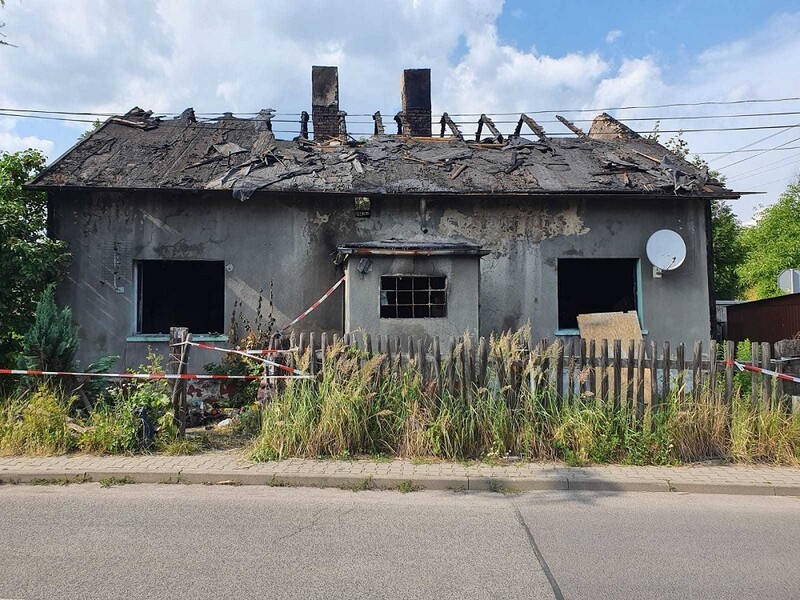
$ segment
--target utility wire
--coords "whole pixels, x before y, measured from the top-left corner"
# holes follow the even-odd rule
[[[660,130],[660,133],[699,133],[712,132],[735,131],[765,130],[778,129],[788,130],[800,126],[800,123],[791,125],[784,124],[778,125],[702,128],[667,130]],[[72,122],[80,122],[95,123],[90,119],[83,119],[67,117],[57,117],[34,114],[12,114],[5,112],[0,112],[0,116],[12,118],[28,118]],[[226,127],[232,130],[237,128],[230,127],[220,119],[201,121],[207,125]],[[242,124],[257,122],[273,122],[273,119],[241,119]],[[557,132],[546,134],[551,137],[566,136],[570,138],[573,134],[569,132]],[[179,121],[160,121],[159,126],[183,125]],[[368,132],[347,132],[353,135],[373,135],[373,131]],[[300,133],[299,129],[283,133]],[[295,121],[281,121],[285,122],[297,122]],[[124,118],[124,114],[119,116]]]
[[[800,155],[800,152],[784,159],[753,169],[746,171],[739,175],[730,178],[730,181],[741,181],[755,177],[765,173],[773,171],[781,168],[785,168],[791,166],[793,160]]]
[[[724,166],[718,168],[718,170],[726,169],[730,167],[752,159],[771,151],[787,145],[791,143],[799,141],[800,137],[798,137],[783,143],[773,148],[741,159],[737,161]],[[799,123],[795,127],[800,125]]]

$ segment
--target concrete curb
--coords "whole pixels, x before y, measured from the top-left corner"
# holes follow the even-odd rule
[[[122,479],[129,483],[232,485],[263,485],[277,487],[299,487],[338,488],[356,490],[396,490],[404,487],[409,490],[487,491],[505,493],[551,490],[579,490],[603,492],[677,492],[681,493],[782,496],[800,496],[800,484],[745,483],[717,481],[680,482],[666,479],[616,480],[610,479],[554,476],[534,477],[410,476],[406,478],[395,475],[372,475],[265,472],[256,473],[243,470],[205,472],[197,470],[171,470],[149,471],[116,469],[110,470],[55,470],[27,469],[2,473],[0,484],[54,485],[72,483],[108,482],[112,484]]]

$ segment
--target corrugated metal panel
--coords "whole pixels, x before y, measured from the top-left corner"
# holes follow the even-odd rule
[[[793,294],[770,299],[732,305],[727,307],[727,338],[738,342],[745,339],[753,341],[773,343],[783,339],[790,339],[800,333],[800,294]]]

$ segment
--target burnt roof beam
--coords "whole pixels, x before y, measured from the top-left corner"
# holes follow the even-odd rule
[[[523,124],[527,125],[536,136],[543,142],[547,142],[549,139],[543,128],[535,121],[524,113],[522,113],[515,129],[514,133],[514,137],[520,137],[522,126]]]
[[[587,134],[573,123],[562,116],[556,115],[557,119],[580,138],[587,138]]]
[[[444,137],[446,127],[449,128],[453,137],[463,141],[463,135],[454,121],[450,117],[447,112],[444,112],[440,121],[441,129],[440,137]]]
[[[493,136],[495,142],[500,143],[503,141],[503,136],[496,127],[493,122],[486,114],[482,114],[478,122],[478,125],[476,133],[476,141],[479,142],[481,138],[482,129],[484,124],[489,129]]]

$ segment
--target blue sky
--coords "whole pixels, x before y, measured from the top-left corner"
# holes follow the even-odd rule
[[[403,68],[432,67],[434,112],[496,113],[558,109],[572,119],[591,118],[595,111],[567,113],[568,109],[800,96],[800,7],[796,1],[707,1],[473,0],[307,0],[300,2],[246,0],[8,0],[0,14],[7,40],[18,47],[0,47],[0,107],[118,113],[137,105],[168,114],[191,106],[201,112],[254,112],[267,106],[292,115],[309,108],[311,64],[334,64],[340,67],[341,98],[351,131],[370,130],[369,118],[357,116],[379,110],[388,115],[399,109],[399,77]],[[702,154],[721,168],[734,189],[766,192],[733,203],[742,220],[750,221],[758,205],[773,202],[798,170],[800,126],[800,114],[732,117],[736,114],[800,112],[800,101],[777,103],[627,110],[613,113],[639,131],[649,131],[654,122],[636,119],[684,116],[715,117],[699,120],[664,120],[661,129],[785,126],[781,129],[685,133],[693,152],[727,152],[754,143],[750,148],[788,147],[766,153]],[[68,149],[87,124],[0,116],[0,150],[13,151],[30,146],[41,148],[52,159]],[[564,131],[550,116],[535,115],[549,131]],[[512,128],[513,117],[497,115],[501,130]],[[474,117],[462,117],[464,131],[474,131]]]

